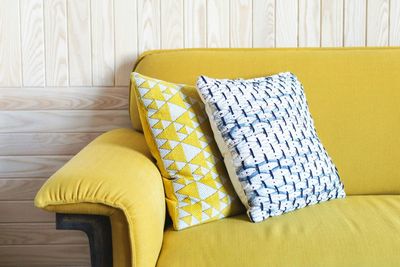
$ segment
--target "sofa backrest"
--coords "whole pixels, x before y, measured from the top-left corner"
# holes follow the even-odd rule
[[[199,74],[220,78],[243,78],[260,77],[284,71],[293,72],[302,81],[319,136],[337,166],[347,194],[400,194],[400,48],[372,48],[302,49],[205,49],[163,50],[146,52],[138,61],[134,71],[156,78],[172,82],[190,84],[194,85]],[[135,97],[131,94],[130,111],[134,129],[141,130]]]

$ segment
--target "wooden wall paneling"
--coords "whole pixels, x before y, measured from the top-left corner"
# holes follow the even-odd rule
[[[252,11],[253,23],[252,27],[253,29],[253,47],[275,47],[275,0],[253,0],[253,13]]]
[[[0,226],[0,246],[9,245],[14,245],[23,244],[27,245],[66,244],[88,244],[88,239],[85,233],[80,231],[60,230],[56,230],[56,226],[55,223],[19,223],[15,224],[9,223],[2,223]]]
[[[18,179],[0,179],[0,201],[9,200],[33,200],[37,192],[43,184],[48,178],[42,179],[37,178],[31,179],[22,179],[16,178]],[[0,244],[3,237],[1,234],[1,228],[0,231],[0,237],[1,235]]]
[[[30,88],[24,87],[17,90],[14,88],[0,88],[1,101],[0,102],[0,110],[71,110],[110,109],[127,109],[129,101],[129,89],[125,87],[68,87],[61,89],[56,87],[34,88]]]
[[[113,6],[113,1],[107,0],[91,0],[91,20],[92,42],[92,77],[94,86],[114,86],[114,70],[115,64],[114,59],[114,29]]]
[[[91,31],[90,24],[91,26],[90,7],[90,0],[68,0],[68,38],[69,60],[69,82],[71,86],[90,86],[92,83],[92,75],[91,42]]]
[[[52,155],[74,155],[77,153],[89,143],[102,133],[97,132],[95,133],[24,133],[0,134],[0,156],[29,156]]]
[[[0,133],[18,133],[29,132],[33,133],[38,132],[46,133],[59,132],[102,132],[121,127],[131,127],[129,115],[127,110],[51,110],[45,111],[40,110],[36,111],[0,111],[0,121],[2,121],[4,127],[0,129]]]
[[[299,43],[299,47],[320,47],[321,27],[321,0],[299,0]]]
[[[15,267],[25,266],[36,267],[48,267],[61,266],[65,267],[69,266],[73,267],[90,266],[90,255],[88,245],[56,245],[52,244],[50,245],[24,245],[4,246],[0,246],[0,266]]]
[[[280,0],[276,2],[276,47],[298,47],[298,0]]]
[[[21,223],[25,222],[32,223],[36,222],[39,223],[53,223],[55,220],[55,214],[53,213],[42,210],[35,207],[33,201],[29,200],[30,201],[0,201],[0,223]],[[2,251],[1,247],[0,251]]]
[[[22,56],[23,86],[45,86],[45,78],[44,35],[43,0],[20,0],[21,24],[21,38]]]
[[[184,23],[183,0],[162,0],[161,3],[161,48],[165,49],[184,48]]]
[[[159,49],[161,46],[160,18],[160,0],[138,0],[138,45],[139,53],[149,50],[155,49]]]
[[[400,46],[400,0],[390,0],[390,21],[389,25],[390,25],[389,45],[392,46]]]
[[[184,0],[184,28],[185,46],[186,48],[203,47],[207,47],[206,15],[207,17],[206,6],[206,0],[195,0],[197,1],[189,0]]]
[[[231,0],[230,5],[230,47],[252,47],[253,34],[252,25],[253,17],[252,13],[253,11],[252,4],[252,0]]]
[[[47,86],[68,86],[68,58],[67,35],[67,13],[66,0],[44,0],[45,31],[45,47],[46,69],[46,82]]]
[[[326,47],[338,47],[343,46],[343,22],[344,14],[343,16],[344,6],[344,0],[322,0],[321,5],[321,46]]]
[[[67,162],[73,156],[56,156],[52,155],[50,156],[0,156],[0,178],[7,178],[5,179],[14,178],[47,178],[50,176]]]
[[[0,3],[0,74],[0,87],[16,87],[21,85],[21,64],[20,31],[19,8],[19,2],[14,0],[2,0]]]
[[[118,86],[127,86],[130,82],[130,74],[138,55],[137,25],[137,1],[127,0],[114,0],[115,34],[115,84]]]
[[[230,17],[230,0],[207,0],[207,46],[212,48],[219,47],[230,47]]]
[[[387,46],[389,43],[389,0],[368,0],[367,3],[368,4],[367,11],[367,46]]]
[[[366,15],[367,5],[366,0],[345,0],[344,15],[344,46],[348,47],[355,46],[365,46],[366,42]]]

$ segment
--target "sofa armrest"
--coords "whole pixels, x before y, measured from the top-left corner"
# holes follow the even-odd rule
[[[35,205],[46,210],[58,212],[65,212],[65,205],[74,204],[75,211],[82,207],[82,213],[88,212],[87,204],[94,203],[121,210],[124,214],[128,223],[131,247],[132,264],[138,267],[155,265],[162,243],[165,218],[165,205],[164,194],[161,176],[156,166],[152,161],[143,134],[127,129],[117,129],[104,134],[94,140],[52,176],[48,180],[39,191],[35,199]]]

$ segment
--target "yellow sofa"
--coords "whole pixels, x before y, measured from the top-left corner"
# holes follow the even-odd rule
[[[248,78],[288,71],[295,73],[304,84],[311,112],[321,139],[338,168],[348,196],[342,200],[334,200],[269,219],[262,223],[251,224],[245,214],[175,232],[167,221],[162,180],[147,148],[141,129],[135,100],[132,94],[130,109],[133,129],[117,129],[101,135],[79,153],[49,179],[37,194],[35,201],[37,207],[59,213],[97,214],[109,216],[111,222],[113,265],[118,267],[133,266],[139,267],[154,266],[181,267],[199,266],[369,266],[400,266],[400,48],[343,48],[337,49],[198,49],[150,51],[141,56],[134,70],[142,74],[172,82],[194,84],[198,75],[203,74],[213,77],[230,78],[239,77]]]

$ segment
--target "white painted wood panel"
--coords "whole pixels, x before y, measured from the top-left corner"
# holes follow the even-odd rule
[[[115,64],[114,59],[114,28],[113,5],[113,1],[107,0],[91,0],[91,19],[92,41],[92,53],[93,85],[98,86],[114,86],[114,68]]]
[[[184,48],[184,25],[183,4],[183,0],[162,0],[161,3],[161,48],[165,49]]]
[[[252,11],[253,23],[252,27],[253,29],[253,47],[275,47],[275,0],[254,0],[253,3],[253,13]]]
[[[389,0],[368,0],[367,3],[368,4],[367,11],[367,46],[387,46],[389,43]]]
[[[220,47],[229,47],[230,45],[230,0],[207,0],[207,47],[213,48]]]
[[[321,16],[320,12],[321,8],[321,4],[320,0],[299,0],[299,47],[319,47],[320,45]]]
[[[390,3],[390,28],[389,45],[394,46],[400,46],[400,0],[391,0]]]
[[[115,18],[115,84],[118,86],[125,86],[130,84],[130,74],[138,55],[137,24],[137,1],[125,0],[114,0]]]
[[[252,37],[253,33],[252,28],[252,14],[253,10],[252,5],[252,0],[231,0],[230,5],[230,47],[238,48],[243,47],[252,47]]]
[[[65,0],[44,0],[45,31],[45,41],[46,75],[46,86],[68,86],[68,58],[67,35],[67,9]]]
[[[21,53],[20,30],[19,7],[19,2],[14,0],[2,0],[0,3],[0,87],[21,86]]]
[[[344,0],[322,0],[321,5],[321,47],[339,47],[343,45],[343,24]]]
[[[195,0],[197,1],[189,0],[184,0],[184,28],[185,46],[186,48],[203,47],[207,47],[207,33],[206,28],[207,30],[206,21],[206,0]]]
[[[357,46],[365,46],[366,42],[366,22],[367,0],[345,0],[344,15],[344,46],[348,47]]]
[[[276,2],[276,47],[298,47],[298,0],[280,0]]]
[[[69,60],[69,81],[71,86],[90,86],[92,83],[91,38],[91,31],[90,27],[91,23],[90,14],[90,0],[68,0],[68,38]]]
[[[161,46],[160,21],[160,0],[138,0],[138,42],[139,46],[138,47],[139,53],[149,50],[155,49],[159,49]]]
[[[45,86],[45,76],[44,37],[43,0],[20,0],[21,24],[21,42],[22,54],[23,86]]]

